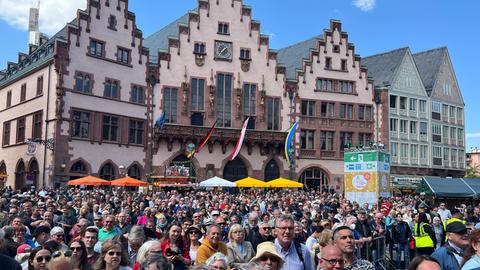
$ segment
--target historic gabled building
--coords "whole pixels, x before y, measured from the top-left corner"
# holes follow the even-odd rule
[[[102,0],[98,1],[87,1],[87,9],[78,11],[77,18],[48,40],[42,40],[40,46],[31,46],[28,54],[19,54],[18,63],[10,63],[0,81],[0,100],[5,101],[1,105],[0,120],[3,126],[0,162],[9,176],[6,184],[20,189],[26,185],[48,186],[59,185],[70,179],[89,174],[95,174],[106,179],[112,179],[119,176],[122,168],[132,177],[143,178],[146,154],[147,109],[149,101],[148,86],[145,81],[148,52],[142,45],[142,32],[137,29],[134,14],[128,11],[128,0],[113,1]],[[36,143],[27,143],[30,138]]]
[[[431,112],[430,116],[431,122],[431,162],[433,170],[431,175],[445,177],[462,177],[465,173],[465,139],[464,102],[455,74],[448,51],[446,47],[421,52],[413,55],[426,90],[430,97],[431,107]]]
[[[276,59],[277,53],[269,49],[269,37],[260,33],[260,23],[252,19],[252,9],[238,1],[199,1],[197,8],[145,39],[144,45],[150,48],[151,60],[155,60],[151,68],[159,79],[154,88],[154,118],[158,119],[164,112],[166,125],[162,128],[157,127],[154,134],[153,177],[187,177],[191,182],[196,178],[201,180],[216,175],[232,180],[251,176],[261,179],[272,179],[282,176],[288,176],[288,167],[283,156],[283,146],[287,130],[290,126],[288,99],[284,84],[285,80],[284,69],[278,68]],[[200,142],[216,120],[216,129],[207,146],[197,153],[190,163],[186,158],[187,150]],[[243,146],[239,154],[232,162],[229,159],[239,136],[241,127],[248,117],[248,128]]]
[[[331,20],[329,29],[324,30],[324,34],[279,50],[278,57],[279,62],[287,66],[287,86],[296,89],[295,106],[295,116],[299,121],[296,168],[300,180],[311,187],[332,187],[338,190],[343,189],[343,157],[344,149],[349,145],[354,146],[359,144],[366,147],[378,140],[374,136],[381,136],[382,132],[375,133],[376,125],[375,118],[379,118],[377,123],[380,128],[385,127],[381,120],[382,114],[375,114],[376,110],[385,110],[386,106],[382,106],[382,93],[377,96],[378,109],[375,100],[373,83],[368,77],[367,71],[362,65],[362,60],[355,52],[355,47],[348,39],[348,34],[342,31],[342,26],[339,21]],[[383,96],[384,105],[386,103],[385,94]]]
[[[428,97],[417,69],[412,55],[409,48],[401,48],[396,50],[364,58],[363,64],[368,68],[369,74],[374,80],[377,88],[384,88],[388,89],[389,97],[388,101],[389,113],[389,137],[390,142],[388,147],[391,157],[391,173],[396,176],[405,174],[408,175],[424,175],[428,174],[427,168],[430,168],[429,141],[430,136],[429,127],[429,108]]]

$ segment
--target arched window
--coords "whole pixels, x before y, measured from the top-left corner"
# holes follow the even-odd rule
[[[223,173],[223,178],[228,180],[230,181],[234,181],[239,180],[248,176],[248,171],[243,161],[239,158],[235,158],[233,161],[229,161],[225,166]]]
[[[21,189],[25,187],[25,165],[23,161],[21,160],[20,160],[17,165],[15,172],[15,189]]]
[[[128,168],[128,172],[127,173],[129,177],[134,178],[140,180],[142,179],[141,174],[140,168],[136,165],[133,165]]]
[[[329,181],[328,178],[328,174],[323,170],[317,167],[312,167],[305,170],[300,177],[299,182],[303,183],[306,187],[311,188],[315,188],[328,189],[328,185]]]
[[[106,163],[108,164],[103,165],[100,170],[100,178],[104,179],[105,180],[112,180],[115,178],[115,174],[114,167],[111,163]]]
[[[264,176],[264,180],[267,181],[273,180],[279,178],[280,176],[279,168],[275,160],[273,159],[271,159],[268,163],[265,168]]]
[[[83,161],[78,161],[72,165],[70,170],[72,173],[86,175],[88,174],[86,166]]]
[[[29,167],[27,177],[27,185],[31,185],[36,187],[38,182],[39,168],[37,160],[32,160],[29,165]]]
[[[7,176],[6,178],[7,172],[5,163],[1,162],[3,163],[0,163],[0,188],[3,188],[5,185],[6,180],[7,182]]]

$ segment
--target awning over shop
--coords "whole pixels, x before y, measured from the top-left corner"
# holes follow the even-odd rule
[[[423,179],[418,192],[424,192],[430,195],[434,195],[437,197],[447,197],[468,198],[472,198],[477,196],[477,194],[471,186],[469,186],[465,180],[461,178],[451,178],[429,177],[423,177]]]
[[[476,193],[477,198],[480,198],[480,178],[463,178],[464,182]]]

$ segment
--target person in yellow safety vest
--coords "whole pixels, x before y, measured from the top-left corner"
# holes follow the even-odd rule
[[[415,224],[414,229],[414,233],[416,253],[417,256],[422,255],[430,255],[434,252],[437,240],[436,241],[435,233],[433,227],[429,223],[426,213],[420,213],[418,219],[418,223]]]
[[[463,215],[460,211],[460,210],[455,208],[451,210],[452,216],[452,218],[448,219],[443,221],[443,227],[445,232],[446,230],[447,225],[453,222],[460,222],[465,225],[466,223],[466,221],[462,219]],[[447,240],[447,235],[445,235],[445,240]]]

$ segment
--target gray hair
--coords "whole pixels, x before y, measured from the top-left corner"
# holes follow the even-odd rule
[[[143,242],[145,239],[146,238],[144,230],[142,226],[134,225],[130,230],[128,234],[128,241],[135,242]]]
[[[154,254],[150,256],[149,256],[141,263],[140,270],[144,270],[148,268],[149,265],[154,264],[155,264],[157,269],[162,270],[170,270],[174,267],[173,266],[165,257],[159,254]]]
[[[295,224],[295,222],[294,218],[290,215],[281,215],[280,217],[275,220],[275,226],[277,229],[280,225],[280,223],[285,221],[290,222],[294,224]]]
[[[219,229],[221,232],[221,227],[217,224],[212,224],[208,226],[207,229],[207,235],[210,233],[212,228],[215,227]]]
[[[225,265],[225,267],[227,267],[229,262],[228,263],[228,258],[223,254],[220,252],[216,252],[205,261],[205,265],[207,266],[211,266],[212,265],[217,261],[223,261]]]
[[[137,262],[142,263],[145,261],[147,253],[148,253],[151,248],[155,245],[159,245],[162,243],[158,240],[150,240],[142,244],[137,253],[137,257],[136,258]]]
[[[256,212],[250,212],[248,215],[248,219],[258,219],[258,213]]]

